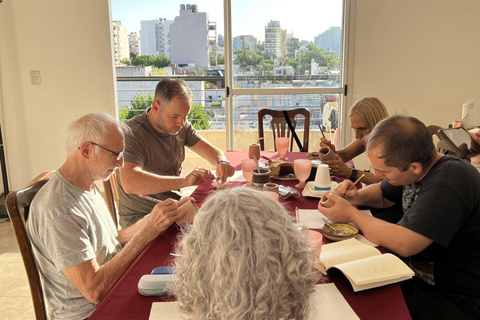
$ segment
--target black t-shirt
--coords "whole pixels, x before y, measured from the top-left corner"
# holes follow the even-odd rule
[[[463,160],[445,155],[435,164],[423,179],[409,186],[393,186],[385,180],[381,183],[383,195],[387,200],[403,204],[404,215],[398,224],[433,240],[432,244],[414,257],[414,259],[433,262],[435,287],[440,290],[467,297],[480,307],[480,173],[470,164]]]

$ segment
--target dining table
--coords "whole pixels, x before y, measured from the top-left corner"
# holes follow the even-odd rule
[[[143,275],[150,274],[156,267],[174,265],[174,248],[177,243],[181,232],[176,226],[172,225],[149,244],[98,306],[89,318],[91,320],[100,319],[105,320],[112,319],[137,319],[148,320],[153,302],[176,300],[174,296],[142,296],[138,291],[138,282]],[[327,276],[321,275],[319,283],[333,283],[359,318],[372,320],[379,319],[411,319],[410,315],[398,283],[358,292],[354,292],[347,278],[341,272],[335,272]],[[304,197],[301,189],[296,188],[297,180],[283,180],[271,179],[272,182],[297,190],[299,195],[285,199],[279,199],[294,221],[296,208],[303,209],[314,209],[318,208],[319,199],[314,197]],[[211,182],[206,181],[196,187],[191,195],[196,201],[197,206],[201,207],[202,202],[207,198],[210,193],[215,192],[216,188]],[[226,151],[225,155],[237,172],[241,170],[240,164],[242,160],[248,158],[248,151]],[[306,158],[306,152],[287,152],[287,161]],[[276,151],[262,151],[262,156],[273,159],[279,156]],[[245,181],[228,181],[231,187],[245,186]],[[263,163],[268,160],[262,157],[259,162]],[[377,247],[384,254],[386,249]],[[324,239],[325,244],[330,240]],[[337,179],[339,183],[341,179]]]

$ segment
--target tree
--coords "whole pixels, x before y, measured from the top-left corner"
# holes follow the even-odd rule
[[[211,118],[204,109],[204,108],[202,104],[193,104],[192,103],[190,112],[187,117],[187,118],[195,129],[200,130],[206,130],[210,129],[211,125],[209,119],[212,119]]]
[[[132,65],[137,66],[151,66],[159,68],[167,67],[171,64],[171,60],[167,58],[167,57],[163,55],[159,56],[147,55],[143,55],[139,56],[131,57],[131,61]]]
[[[130,103],[130,108],[127,104],[120,108],[119,114],[119,118],[124,122],[132,118],[137,115],[143,114],[151,106],[154,99],[154,93],[152,92],[146,94],[136,93]],[[203,108],[202,104],[192,104],[190,112],[187,117],[192,124],[195,129],[200,130],[208,130],[211,126],[209,119],[212,119]]]
[[[305,70],[311,70],[311,65],[312,57],[316,63],[320,66],[327,66],[327,59],[325,54],[323,50],[310,43],[310,44],[306,45],[308,50],[304,53],[300,53],[298,59],[303,62],[302,63],[300,69],[300,74],[304,74]]]
[[[143,114],[147,108],[151,107],[152,103],[154,99],[154,92],[145,94],[136,93],[130,103],[130,108],[127,104],[120,108],[119,113],[119,118],[124,122],[132,118],[137,115]]]
[[[236,55],[237,53],[237,58],[233,63],[238,64],[243,67],[250,66],[257,66],[263,60],[262,56],[256,53],[251,51],[247,48],[246,47],[242,47],[242,49],[237,50]]]

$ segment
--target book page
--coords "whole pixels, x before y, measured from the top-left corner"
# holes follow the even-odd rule
[[[363,290],[408,279],[413,277],[414,273],[403,261],[394,255],[387,252],[386,254],[370,257],[355,261],[335,265],[335,267],[343,272],[351,282],[355,292],[356,291]]]
[[[315,292],[310,296],[311,308],[307,317],[307,320],[325,319],[334,320],[358,320],[358,317],[340,292],[332,282],[328,284],[319,284],[315,286]],[[179,313],[178,306],[178,301],[174,301],[170,302],[156,302],[152,303],[149,320],[162,320],[166,319],[171,320],[182,320],[186,319]]]
[[[320,256],[320,260],[327,270],[332,266],[373,256],[381,255],[381,252],[375,248],[366,244],[364,244],[357,240],[353,238],[341,241],[324,245],[322,247]]]

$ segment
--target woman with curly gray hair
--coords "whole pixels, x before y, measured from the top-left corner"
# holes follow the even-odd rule
[[[316,276],[313,270],[314,255],[305,238],[299,233],[283,206],[262,193],[248,188],[239,187],[213,194],[205,201],[197,215],[191,231],[184,235],[177,247],[177,252],[180,256],[176,260],[178,281],[175,287],[175,293],[179,301],[181,313],[197,320],[206,319],[305,319],[309,308],[309,297],[314,291]]]

